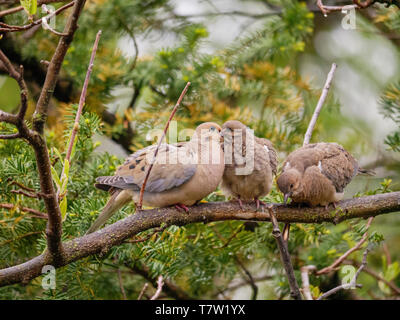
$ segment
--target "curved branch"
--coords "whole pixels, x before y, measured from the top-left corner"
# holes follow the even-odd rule
[[[182,226],[190,223],[235,220],[270,221],[269,212],[256,212],[256,205],[251,203],[243,203],[243,212],[236,203],[228,202],[202,204],[191,207],[190,215],[173,208],[163,208],[141,211],[102,229],[98,231],[70,241],[63,243],[64,251],[64,258],[61,264],[55,267],[61,267],[85,257],[95,254],[105,254],[111,247],[116,246],[140,232],[165,224],[169,226],[174,225]],[[323,207],[307,208],[292,207],[281,204],[273,204],[274,212],[278,221],[296,223],[317,223],[328,222],[335,223],[354,218],[366,218],[386,213],[400,211],[400,192],[389,193],[369,196],[340,201],[338,209],[329,210]],[[19,265],[0,270],[0,286],[8,285],[21,282],[25,283],[34,278],[41,275],[41,271],[43,266],[51,263],[52,259],[47,250],[45,253]]]

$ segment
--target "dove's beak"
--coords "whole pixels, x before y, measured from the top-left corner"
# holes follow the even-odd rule
[[[284,204],[287,204],[287,202],[289,198],[291,195],[291,193],[286,193],[284,196]]]
[[[224,142],[224,130],[221,130],[219,134],[220,134],[220,142]]]

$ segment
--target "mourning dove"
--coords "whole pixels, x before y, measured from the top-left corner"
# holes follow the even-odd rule
[[[344,193],[344,189],[350,182],[354,176],[360,173],[372,174],[373,172],[360,168],[357,162],[350,153],[346,151],[343,147],[335,143],[321,143],[309,144],[297,149],[288,156],[283,165],[282,173],[277,180],[278,187],[283,194],[285,203],[290,196],[294,203],[306,203],[312,206],[322,205],[327,207],[331,202],[335,207],[337,202],[343,198]]]
[[[277,156],[271,142],[267,139],[255,137],[253,133],[242,122],[235,120],[231,120],[224,123],[222,127],[222,135],[224,139],[225,163],[225,169],[221,185],[221,189],[226,195],[234,197],[238,199],[240,206],[242,206],[241,200],[256,200],[258,209],[260,203],[259,198],[269,193],[272,186],[273,177],[276,173],[277,167]]]
[[[190,141],[176,144],[162,144],[159,149],[157,157],[149,176],[143,196],[143,204],[152,207],[164,207],[176,205],[187,210],[187,206],[191,206],[215,190],[222,179],[224,168],[224,160],[223,151],[220,144],[221,138],[220,134],[221,130],[220,126],[211,122],[207,122],[198,126]],[[129,156],[122,165],[118,167],[114,176],[97,177],[95,186],[100,189],[111,192],[110,199],[97,219],[86,233],[91,233],[99,228],[118,210],[131,201],[138,203],[141,187],[157,146],[151,145]]]

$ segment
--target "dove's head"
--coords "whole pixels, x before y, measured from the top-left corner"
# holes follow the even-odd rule
[[[294,196],[298,195],[301,190],[301,175],[299,171],[293,168],[291,169],[285,170],[279,177],[277,180],[277,184],[279,189],[284,195],[284,201],[286,205],[288,198]]]
[[[247,126],[237,120],[230,120],[226,122],[225,122],[222,127],[222,133],[221,131],[222,136],[226,137],[234,135],[232,134],[234,133],[240,133],[245,134],[246,132]]]
[[[218,124],[211,122],[205,122],[198,126],[195,131],[194,137],[198,138],[199,137],[200,137],[202,141],[210,141],[210,140],[214,141],[219,142],[221,138],[221,128]]]
[[[254,135],[253,130],[248,127],[239,121],[237,120],[229,120],[223,124],[222,128],[221,135],[224,141],[224,148],[228,146],[233,146],[231,147],[238,146],[241,150],[242,145],[246,145],[246,148],[254,148]]]

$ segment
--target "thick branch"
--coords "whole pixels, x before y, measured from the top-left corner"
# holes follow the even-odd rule
[[[64,259],[62,265],[66,265],[85,257],[95,254],[104,254],[112,247],[120,244],[138,233],[152,228],[159,227],[163,224],[180,226],[192,223],[217,221],[234,220],[269,221],[269,212],[256,212],[256,204],[244,203],[242,212],[236,203],[225,202],[210,203],[193,206],[189,215],[174,208],[162,208],[142,211],[128,217],[98,231],[64,243]],[[363,197],[346,200],[339,202],[337,210],[327,210],[323,207],[309,208],[299,208],[277,204],[273,205],[277,220],[281,222],[306,223],[317,223],[328,222],[335,223],[354,218],[366,218],[386,213],[400,211],[400,192],[383,194]],[[27,281],[41,275],[41,270],[44,265],[51,264],[51,258],[47,252],[23,264],[0,270],[0,286]]]

